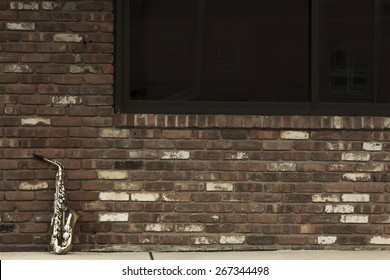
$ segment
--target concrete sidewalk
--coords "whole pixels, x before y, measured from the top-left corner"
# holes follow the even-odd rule
[[[241,251],[211,252],[115,252],[111,253],[99,252],[72,252],[66,255],[57,255],[51,252],[0,252],[0,260],[390,260],[390,251],[321,251],[309,251],[303,250],[289,251]]]

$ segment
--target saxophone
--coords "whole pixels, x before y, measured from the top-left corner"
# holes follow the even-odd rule
[[[33,154],[34,158],[45,161],[57,167],[56,179],[55,184],[56,191],[54,197],[54,212],[53,216],[51,220],[51,225],[53,230],[50,245],[56,254],[65,254],[70,251],[72,246],[73,232],[74,227],[79,217],[77,213],[70,209],[68,216],[66,217],[67,206],[67,202],[65,193],[64,180],[65,174],[64,170],[64,166],[59,162],[55,160],[48,159],[41,155]]]

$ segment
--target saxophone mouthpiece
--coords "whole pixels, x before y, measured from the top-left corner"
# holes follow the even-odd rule
[[[44,156],[33,153],[33,157],[34,157],[41,160],[45,160],[45,157]]]

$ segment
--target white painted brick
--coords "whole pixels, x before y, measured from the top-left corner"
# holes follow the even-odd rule
[[[324,245],[335,244],[337,240],[337,237],[335,236],[319,236],[318,239],[318,244]]]
[[[214,244],[217,242],[211,237],[194,237],[193,239],[193,243],[196,245],[207,245]]]
[[[83,100],[82,97],[78,96],[55,96],[54,98],[53,96],[51,101],[53,105],[70,105],[81,104]]]
[[[326,145],[326,150],[337,151],[348,150],[352,150],[353,147],[351,143],[347,143],[333,142],[328,142]]]
[[[336,194],[314,194],[316,195],[312,195],[312,201],[315,202],[339,202],[340,200],[340,196]]]
[[[36,117],[38,118],[32,117],[30,118],[23,118],[21,121],[21,125],[24,126],[31,126],[46,125],[50,125],[51,123],[51,122],[50,118],[42,118]]]
[[[38,2],[28,1],[12,1],[10,4],[10,8],[13,10],[38,10],[39,8],[39,4]]]
[[[104,170],[102,171],[98,171],[98,178],[101,179],[112,180],[127,179],[128,177],[128,172],[126,171],[118,171],[108,170]]]
[[[161,159],[171,159],[186,160],[190,158],[190,152],[186,151],[164,151],[163,153],[162,151]]]
[[[382,151],[383,149],[383,145],[380,143],[376,143],[366,142],[364,143],[363,144],[363,150],[370,151]]]
[[[309,139],[309,133],[305,131],[282,131],[281,134],[281,139],[299,140],[304,140]]]
[[[385,168],[384,164],[378,163],[374,163],[366,164],[368,163],[364,163],[356,165],[356,171],[361,172],[382,172],[386,169]]]
[[[371,181],[371,174],[367,173],[344,173],[342,177],[344,181],[361,182],[366,182]]]
[[[173,227],[172,225],[164,224],[147,224],[145,227],[145,231],[148,232],[171,232],[173,231]]]
[[[6,73],[32,73],[33,71],[33,69],[29,66],[25,64],[5,64],[3,70]]]
[[[370,159],[370,154],[367,152],[343,152],[342,155],[342,160],[345,161],[369,161]]]
[[[345,202],[369,202],[370,200],[370,195],[368,194],[343,194],[342,197],[342,201]]]
[[[230,152],[226,154],[226,159],[235,160],[246,160],[250,158],[250,153],[248,152]]]
[[[44,190],[48,189],[48,183],[46,182],[37,182],[33,183],[25,182],[21,182],[18,187],[20,191],[21,190]]]
[[[390,245],[390,236],[375,236],[373,237],[372,237],[369,243],[371,244],[382,245]]]
[[[295,171],[296,169],[296,163],[284,162],[280,163],[273,163],[267,164],[267,171],[283,171],[281,172]]]
[[[105,201],[128,201],[130,197],[126,192],[101,192],[99,195],[99,199]]]
[[[88,73],[98,73],[99,70],[97,66],[91,65],[71,65],[69,68],[69,72],[73,74]]]
[[[31,30],[35,30],[35,23],[25,22],[16,23],[12,22],[10,22],[6,24],[6,29],[9,30],[15,30],[22,31]]]
[[[83,38],[78,34],[70,33],[58,33],[53,36],[53,40],[56,42],[82,42]]]
[[[119,181],[114,183],[114,190],[119,190],[126,191],[124,190],[131,191],[137,191],[142,189],[142,183],[136,182],[123,181]]]
[[[354,211],[354,206],[350,205],[326,205],[325,209],[325,213],[353,213]]]
[[[334,116],[333,119],[333,127],[337,129],[342,129],[343,127],[343,118],[339,116]]]
[[[383,125],[385,129],[390,128],[390,118],[383,118]]]
[[[99,214],[99,221],[102,222],[127,222],[129,218],[129,214],[127,213],[105,213],[103,214]]]
[[[61,7],[61,5],[62,5],[60,1],[43,1],[41,4],[43,10],[55,10]]]
[[[206,190],[209,191],[215,191],[228,192],[232,192],[234,187],[232,183],[226,183],[220,182],[218,183],[210,182],[206,184]]]
[[[99,135],[104,138],[128,138],[130,135],[130,131],[127,129],[121,129],[103,128],[105,129],[101,129]]]
[[[205,226],[203,225],[196,224],[193,224],[189,225],[176,225],[175,227],[175,231],[178,232],[203,232],[205,230]]]
[[[227,235],[225,236],[221,236],[219,240],[219,243],[222,244],[243,244],[245,241],[245,236],[241,235],[235,236],[231,235]]]
[[[158,193],[135,193],[131,194],[131,200],[134,201],[147,202],[158,201],[160,196]]]
[[[368,215],[342,215],[340,221],[342,223],[357,223],[359,224],[364,223],[368,223],[369,217]]]

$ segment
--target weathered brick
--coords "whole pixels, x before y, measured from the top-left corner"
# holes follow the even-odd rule
[[[13,10],[38,10],[39,8],[39,2],[31,1],[14,1],[10,2],[10,8]]]
[[[227,160],[245,160],[249,159],[250,155],[250,153],[248,152],[226,152],[225,154],[224,152],[223,158]]]
[[[245,236],[241,235],[222,235],[221,237],[220,235],[219,242],[221,244],[226,244],[224,245],[231,244],[229,245],[236,244],[243,244],[245,241],[246,240]]]
[[[126,192],[101,192],[99,195],[99,199],[105,201],[128,201],[130,197]]]
[[[296,140],[305,140],[309,139],[309,133],[305,131],[281,131],[280,136],[281,139]]]
[[[222,183],[224,182],[216,183],[210,182],[206,184],[206,189],[207,191],[218,192],[229,192],[233,191],[234,187],[235,186],[231,183]]]
[[[194,237],[191,239],[191,243],[194,245],[208,245],[217,244],[217,241],[218,243],[217,237],[213,236],[201,236],[199,237]]]
[[[174,226],[171,224],[149,224],[145,225],[145,231],[148,232],[173,232],[174,230]]]
[[[371,238],[369,242],[370,244],[379,245],[390,245],[390,237],[386,236],[375,236]]]
[[[190,158],[190,152],[186,151],[165,151],[161,153],[161,159],[166,160],[174,159],[179,160],[186,160]]]
[[[205,226],[201,224],[177,224],[179,225],[175,225],[175,231],[178,232],[188,232],[186,233],[195,232],[202,232],[205,230]]]
[[[28,182],[24,182],[20,183],[19,186],[18,186],[20,190],[44,190],[48,189],[48,183],[46,182],[39,182],[33,183]]]
[[[101,170],[103,171],[98,171],[98,178],[101,179],[110,180],[114,180],[127,179],[128,177],[128,172],[126,171],[121,171],[105,170]]]
[[[126,129],[117,129],[105,128],[100,130],[100,137],[107,138],[128,138],[130,135],[130,131]]]
[[[33,68],[28,65],[24,64],[5,64],[3,69],[4,73],[31,73],[33,72]]]
[[[83,97],[75,96],[55,96],[54,98],[53,96],[51,100],[53,105],[70,105],[81,104],[83,99],[81,98]]]
[[[342,155],[342,160],[345,161],[369,161],[370,159],[370,154],[367,152],[343,152]]]
[[[364,223],[368,223],[369,217],[368,215],[342,215],[340,219],[340,222],[343,223],[352,223],[357,224]]]
[[[165,193],[161,195],[162,201],[173,202],[189,202],[190,200],[190,195],[185,193]]]
[[[56,1],[43,1],[42,3],[41,1],[41,6],[43,10],[58,10],[62,7],[64,3]]]
[[[361,172],[383,172],[385,168],[384,164],[374,163],[363,163],[359,164],[356,164],[356,171]]]
[[[337,237],[335,236],[319,236],[318,239],[318,244],[325,245],[335,244],[337,240]]]
[[[35,23],[23,22],[18,23],[10,22],[6,24],[6,29],[9,30],[17,30],[24,31],[31,30],[35,30]]]
[[[131,195],[131,199],[132,201],[147,202],[158,201],[160,197],[161,196],[157,193],[134,193],[132,194]]]
[[[370,142],[366,142],[364,143],[363,144],[363,150],[368,151],[382,151],[383,149],[383,145],[380,143],[374,142],[376,143]]]
[[[21,120],[21,124],[25,126],[29,126],[46,125],[50,125],[51,123],[51,122],[50,118],[24,118]]]
[[[99,214],[99,221],[102,222],[127,222],[129,219],[129,214],[127,213],[116,213],[110,212],[112,213],[105,213]]]
[[[55,34],[53,37],[54,42],[82,42],[83,38],[83,37],[78,34],[68,33],[57,33],[59,34]]]
[[[284,172],[289,171],[295,171],[296,169],[296,163],[290,162],[282,162],[280,163],[273,163],[267,164],[267,171],[280,171]]]
[[[368,194],[343,194],[342,197],[342,201],[345,202],[369,202],[370,200],[370,195]]]
[[[353,147],[352,143],[336,142],[328,142],[325,147],[326,150],[335,151],[341,151],[352,150],[353,148]]]
[[[353,213],[354,211],[354,206],[350,205],[326,205],[325,209],[325,213]]]
[[[342,177],[344,181],[361,182],[366,182],[371,181],[371,174],[369,173],[344,173]]]

